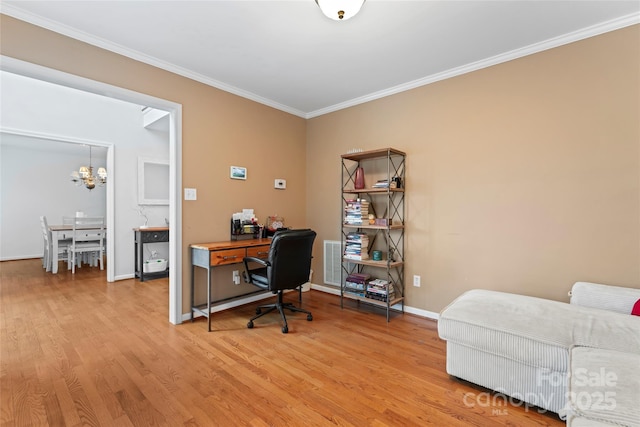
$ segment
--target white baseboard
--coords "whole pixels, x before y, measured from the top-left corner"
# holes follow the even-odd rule
[[[404,310],[407,313],[435,320],[439,320],[439,313],[429,311],[405,305]],[[311,288],[320,291],[328,293],[335,295],[340,295],[340,289],[336,287],[324,285],[312,284]],[[401,306],[397,305],[395,306],[391,306],[395,309],[401,310]]]
[[[211,307],[211,313],[213,313],[240,306],[249,303],[272,297],[273,293],[262,294],[254,295]],[[433,312],[408,306],[405,305],[404,310],[407,313],[435,320],[438,320],[440,314]],[[340,289],[336,287],[311,283],[311,289],[339,296],[340,294]],[[190,320],[191,313],[182,313],[182,321]],[[204,315],[195,312],[194,317],[199,317]],[[393,308],[401,309],[400,305]]]
[[[439,313],[429,311],[408,306],[405,305],[405,312],[422,317],[432,319],[437,321],[439,318]]]
[[[333,286],[330,286],[315,284],[311,284],[311,289],[317,290],[335,295],[340,295],[340,289]]]
[[[16,260],[37,259],[41,259],[43,255],[39,254],[40,255],[24,255],[16,256],[0,257],[0,261],[12,261]]]

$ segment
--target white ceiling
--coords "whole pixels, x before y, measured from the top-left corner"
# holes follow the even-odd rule
[[[564,44],[640,22],[640,1],[590,0],[551,1],[545,0],[401,1],[367,0],[359,14],[348,21],[338,22],[324,17],[314,0],[252,1],[237,0],[163,1],[138,0],[82,1],[35,1],[3,0],[0,9],[3,13],[116,52],[302,117],[309,118]]]

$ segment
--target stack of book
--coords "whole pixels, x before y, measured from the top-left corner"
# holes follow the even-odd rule
[[[383,180],[378,180],[373,186],[373,188],[396,188],[397,184],[396,185],[396,181],[392,180],[390,183],[387,179],[381,179]]]
[[[369,274],[361,273],[353,273],[348,275],[345,281],[345,292],[349,294],[364,297],[366,291],[367,283],[371,277]]]
[[[395,295],[393,284],[383,279],[374,279],[367,284],[365,296],[369,298],[385,302],[390,301],[394,299]]]
[[[369,207],[369,202],[365,200],[361,199],[351,199],[346,201],[345,209],[344,223],[348,225],[360,225],[368,223]]]
[[[353,232],[348,234],[346,240],[344,258],[348,259],[357,260],[364,260],[369,259],[368,249],[369,243],[368,235],[365,233],[361,233]]]

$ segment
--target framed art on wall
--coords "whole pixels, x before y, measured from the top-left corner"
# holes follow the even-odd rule
[[[246,180],[247,178],[247,169],[244,167],[235,166],[231,166],[230,169],[230,178],[235,179]]]

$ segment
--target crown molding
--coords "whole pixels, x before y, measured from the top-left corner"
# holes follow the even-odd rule
[[[59,23],[25,11],[10,5],[0,3],[0,12],[6,15],[52,31],[89,44],[124,56],[135,60],[173,73],[224,91],[288,113],[294,115],[305,118],[304,112],[225,83],[210,78],[203,75],[123,46],[89,34]]]
[[[503,63],[571,43],[640,23],[640,13],[635,13],[588,27],[524,47],[448,70],[360,97],[308,113],[305,118],[309,119],[399,93],[440,81]]]
[[[601,23],[508,52],[431,75],[347,101],[310,112],[305,112],[274,101],[205,76],[156,58],[94,36],[59,23],[24,11],[11,5],[0,3],[0,12],[7,15],[101,48],[182,76],[287,113],[306,119],[312,118],[375,100],[485,68],[605,33],[640,23],[640,13],[635,13]]]

